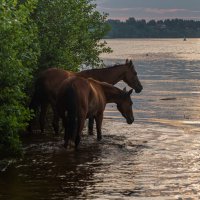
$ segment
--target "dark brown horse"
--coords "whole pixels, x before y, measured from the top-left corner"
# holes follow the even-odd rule
[[[136,93],[140,93],[143,88],[138,78],[137,73],[131,60],[130,61],[126,60],[125,64],[121,64],[106,68],[100,69],[94,69],[82,71],[77,73],[66,71],[61,69],[53,68],[48,69],[41,73],[36,81],[35,85],[35,89],[30,105],[30,109],[36,111],[39,105],[41,109],[40,116],[40,120],[39,118],[41,131],[42,133],[44,130],[45,118],[48,104],[50,104],[52,108],[54,113],[53,125],[55,133],[58,133],[58,118],[56,114],[56,110],[55,105],[56,95],[59,87],[64,80],[71,76],[81,76],[87,78],[91,77],[97,80],[109,83],[113,85],[122,80],[135,90]],[[89,121],[89,128],[88,130],[91,135],[93,131],[93,121],[91,118]],[[31,131],[31,122],[28,129]]]
[[[100,82],[95,80],[91,78],[87,79],[77,76],[73,76],[63,81],[57,95],[57,110],[60,117],[62,118],[65,129],[65,138],[64,136],[65,144],[66,148],[69,140],[74,141],[76,148],[80,141],[81,135],[84,125],[86,119],[91,117],[95,119],[96,123],[97,133],[97,138],[99,141],[102,137],[101,129],[103,117],[104,110],[107,103],[116,103],[119,110],[126,120],[128,124],[132,124],[134,120],[132,109],[132,102],[130,96],[133,90],[132,88],[129,92],[127,92],[119,89],[110,84],[104,82]]]

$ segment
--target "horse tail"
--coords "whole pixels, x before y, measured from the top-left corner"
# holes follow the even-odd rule
[[[77,95],[75,89],[71,87],[71,88],[68,89],[67,96],[66,98],[68,102],[67,115],[67,124],[66,122],[67,129],[67,133],[66,131],[67,136],[64,136],[68,138],[68,140],[72,142],[72,141],[75,142],[77,134],[78,126],[78,112]],[[68,144],[68,141],[64,141],[67,142]]]

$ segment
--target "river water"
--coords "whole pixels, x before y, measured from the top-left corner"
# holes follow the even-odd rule
[[[62,137],[54,137],[51,128],[47,130],[45,135],[35,134],[25,137],[23,142],[25,154],[23,159],[10,162],[9,166],[0,172],[0,200],[17,200],[75,199],[104,199],[163,200],[200,199],[200,72],[200,39],[189,39],[185,42],[181,39],[121,39],[106,40],[115,52],[109,55],[102,55],[105,63],[111,65],[115,63],[125,62],[126,58],[132,59],[144,88],[141,94],[132,94],[135,121],[132,125],[128,125],[116,109],[115,105],[108,105],[105,112],[105,118],[103,124],[103,138],[101,142],[96,142],[96,136],[88,136],[85,132],[78,151],[66,150],[62,147],[63,142]],[[120,82],[117,86],[123,88],[125,83]]]

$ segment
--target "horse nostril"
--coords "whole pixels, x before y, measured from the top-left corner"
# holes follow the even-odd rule
[[[134,117],[132,118],[127,119],[127,123],[130,124],[132,124],[134,121]]]
[[[142,85],[141,87],[135,90],[136,93],[140,93],[143,89]]]
[[[128,124],[132,124],[134,122],[132,121],[128,121]]]
[[[131,120],[131,125],[134,121],[134,116]]]

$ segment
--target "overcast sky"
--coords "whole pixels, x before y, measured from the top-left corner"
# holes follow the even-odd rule
[[[159,20],[157,19],[176,18],[189,19],[200,20],[200,0],[96,0],[97,6],[98,11],[109,13],[109,17],[107,18],[124,20],[130,17],[134,17],[137,19],[144,19],[148,20],[150,19],[154,19]]]

